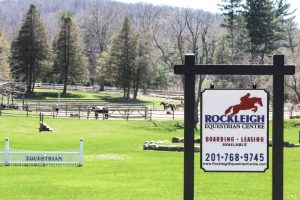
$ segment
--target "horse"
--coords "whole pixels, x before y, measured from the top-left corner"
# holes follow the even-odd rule
[[[177,107],[179,110],[180,107],[184,109],[184,104],[182,100],[181,103],[176,105],[175,109],[177,110]]]
[[[251,93],[247,93],[245,96],[241,97],[241,103],[233,106],[230,106],[227,110],[226,108],[225,115],[226,115],[230,113],[232,110],[231,116],[237,114],[239,111],[244,110],[250,110],[254,112],[256,112],[258,108],[255,104],[260,104],[258,105],[263,106],[261,98],[255,97],[249,98],[250,94]]]
[[[169,108],[173,111],[175,111],[176,106],[173,104],[172,104],[161,102],[160,105],[163,105],[164,109],[165,110]]]
[[[105,119],[108,119],[108,108],[96,106],[97,107],[92,107],[91,111],[95,113],[95,118],[98,119],[98,115],[100,114],[104,114]]]

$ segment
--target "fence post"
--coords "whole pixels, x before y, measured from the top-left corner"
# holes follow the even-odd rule
[[[79,111],[78,117],[80,120],[80,114],[81,108],[79,104],[78,112]]]
[[[28,118],[28,106],[29,108],[28,103],[26,107],[27,116]]]
[[[37,106],[40,111],[40,101],[38,101],[38,106]]]
[[[150,109],[150,122],[152,119],[152,109]]]
[[[80,141],[80,146],[79,151],[80,155],[79,156],[79,166],[83,166],[83,138],[81,138]]]
[[[175,111],[174,109],[172,115],[173,113],[173,119],[174,121],[174,117]]]
[[[67,118],[68,107],[66,104],[66,116]]]
[[[90,112],[89,109],[89,105],[87,108],[87,119],[89,119],[89,116]]]
[[[148,115],[148,107],[145,107],[145,118],[147,121]]]
[[[9,164],[9,139],[10,138],[6,137],[5,142],[5,153],[4,157],[5,155],[4,162],[4,166],[8,166]]]

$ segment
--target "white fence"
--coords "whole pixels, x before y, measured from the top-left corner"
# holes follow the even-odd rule
[[[7,137],[5,140],[5,146],[4,151],[0,151],[0,165],[8,166],[11,165],[18,166],[23,165],[30,166],[28,165],[51,166],[83,166],[83,138],[80,139],[80,145],[79,149],[72,150],[58,151],[38,151],[24,150],[20,150],[9,148],[9,140]]]

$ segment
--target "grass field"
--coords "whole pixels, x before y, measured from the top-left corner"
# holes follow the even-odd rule
[[[183,152],[168,152],[144,151],[142,147],[145,140],[169,140],[174,136],[183,136],[183,129],[176,129],[174,121],[164,121],[156,122],[156,126],[150,121],[114,121],[92,120],[60,119],[46,119],[46,123],[54,129],[54,133],[38,133],[38,119],[34,118],[8,117],[0,117],[0,148],[4,148],[4,138],[9,135],[11,148],[38,150],[54,150],[73,149],[78,147],[80,137],[84,137],[84,167],[0,167],[0,199],[81,199],[88,200],[92,199],[103,200],[178,200],[183,199]],[[195,156],[195,199],[204,200],[271,200],[271,184],[272,164],[266,173],[204,173],[200,167],[198,152]],[[285,179],[284,189],[285,193],[285,200],[291,200],[300,199],[300,148],[285,148],[285,171],[284,175]],[[292,126],[295,121],[289,121],[285,126],[285,139],[298,144],[298,135],[299,127]],[[270,158],[272,153],[270,148]]]

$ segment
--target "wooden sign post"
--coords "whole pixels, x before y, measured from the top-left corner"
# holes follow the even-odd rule
[[[295,66],[291,65],[284,65],[284,55],[275,55],[273,58],[273,65],[199,65],[195,65],[195,54],[187,54],[185,57],[185,65],[175,65],[174,70],[175,74],[181,74],[185,76],[184,95],[184,200],[194,200],[194,119],[195,97],[195,75],[254,75],[273,75],[273,125],[272,123],[273,131],[273,146],[272,165],[273,169],[272,174],[272,200],[283,200],[283,116],[284,94],[284,75],[293,75],[295,72]]]

